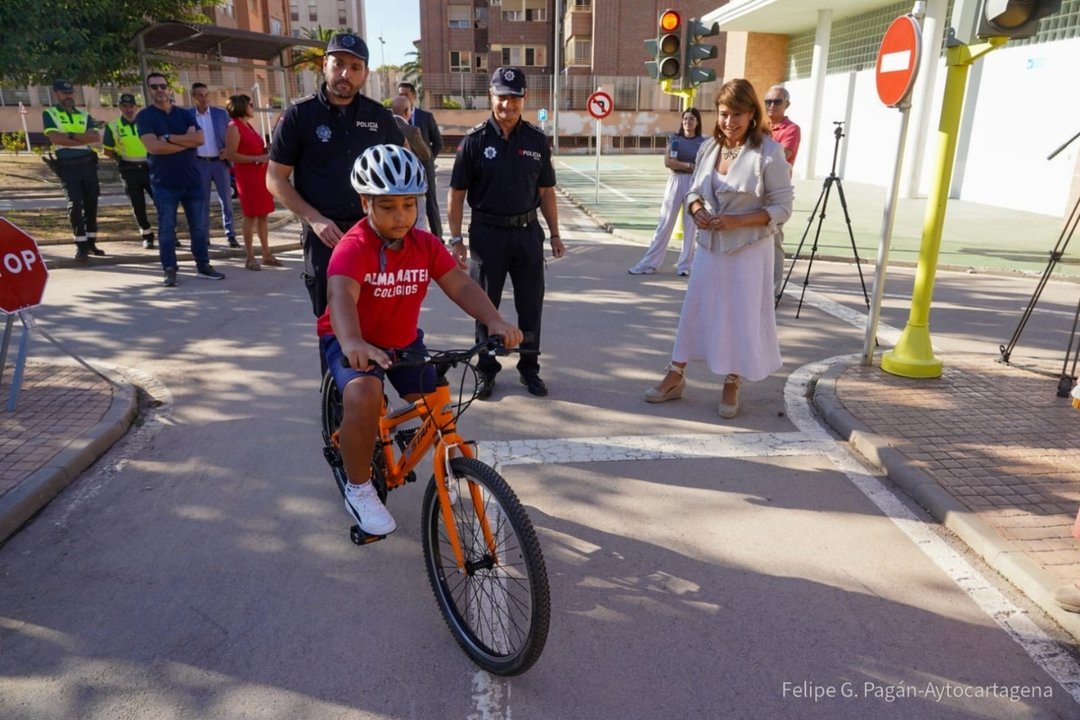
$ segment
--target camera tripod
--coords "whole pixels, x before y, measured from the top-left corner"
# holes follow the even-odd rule
[[[816,230],[795,317],[799,317],[808,285],[813,262],[818,250],[818,243],[832,187],[835,183],[838,192],[850,241],[854,256],[866,305],[869,310],[870,303],[852,228],[851,221],[841,180],[836,173],[836,167],[840,142],[843,135],[843,121],[834,121],[835,129],[834,133],[835,141],[830,174],[826,178],[821,192],[809,217],[809,221],[793,257],[791,265],[780,289],[777,294],[774,307],[778,306],[803,248],[805,241],[820,207]]]
[[[1068,218],[1051,253],[1048,263],[1025,310],[1008,344],[1000,346],[1001,362],[1009,364],[1010,357],[1048,282],[1058,262],[1062,259],[1080,219],[1080,198],[1078,198],[1072,209]],[[1080,300],[1078,300],[1056,393],[1058,397],[1068,397],[1077,379],[1077,366],[1080,361],[1080,344],[1077,340],[1077,333],[1080,326]],[[1046,160],[1051,160],[1059,153],[1080,136],[1079,132],[1048,156]]]

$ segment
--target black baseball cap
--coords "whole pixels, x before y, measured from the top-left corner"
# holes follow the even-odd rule
[[[491,81],[491,89],[498,95],[524,96],[527,88],[527,83],[525,74],[520,68],[501,66],[494,71]]]
[[[120,95],[118,103],[120,105],[136,105],[136,100],[133,94],[125,93]]]
[[[52,87],[54,91],[70,93],[74,92],[73,85],[69,81],[61,79],[57,79],[53,81]]]
[[[326,54],[342,52],[351,54],[367,62],[369,58],[369,52],[366,43],[359,36],[349,33],[339,33],[332,36],[329,41],[326,48]]]

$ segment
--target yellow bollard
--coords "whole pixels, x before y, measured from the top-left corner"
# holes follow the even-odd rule
[[[960,43],[947,48],[948,69],[938,130],[938,154],[935,174],[928,200],[908,321],[895,347],[882,356],[881,369],[891,374],[914,378],[937,378],[942,374],[942,362],[934,356],[929,330],[929,318],[945,214],[954,162],[965,89],[969,70],[974,61],[1007,42],[1008,37],[992,37],[986,43],[970,46]]]

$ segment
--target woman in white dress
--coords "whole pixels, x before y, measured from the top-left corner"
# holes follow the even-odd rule
[[[793,188],[783,148],[769,137],[768,122],[752,85],[745,78],[725,82],[716,99],[718,120],[712,136],[701,149],[686,203],[698,230],[696,251],[671,358],[661,383],[645,392],[645,401],[656,403],[683,397],[686,365],[690,360],[704,360],[712,372],[726,378],[718,409],[721,418],[734,418],[738,409],[741,380],[760,381],[782,366],[776,332],[773,289],[774,233],[792,214]]]

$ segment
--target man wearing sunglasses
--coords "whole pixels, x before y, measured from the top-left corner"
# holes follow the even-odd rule
[[[204,190],[202,175],[197,164],[196,149],[204,144],[204,136],[193,113],[173,104],[167,78],[156,72],[148,75],[146,80],[150,105],[138,113],[136,121],[140,138],[147,150],[154,201],[157,209],[159,253],[165,277],[165,287],[174,287],[177,283],[176,230],[178,207],[183,206],[191,240],[191,250],[196,262],[197,276],[218,281],[225,276],[213,268],[209,260],[209,228],[208,197]]]
[[[786,88],[776,85],[769,88],[764,97],[765,110],[772,128],[772,139],[784,147],[785,155],[789,165],[793,166],[801,139],[801,128],[785,115],[790,103],[790,95]],[[774,289],[778,294],[782,281],[784,262],[783,233],[782,228],[774,235],[776,250],[774,266]]]

